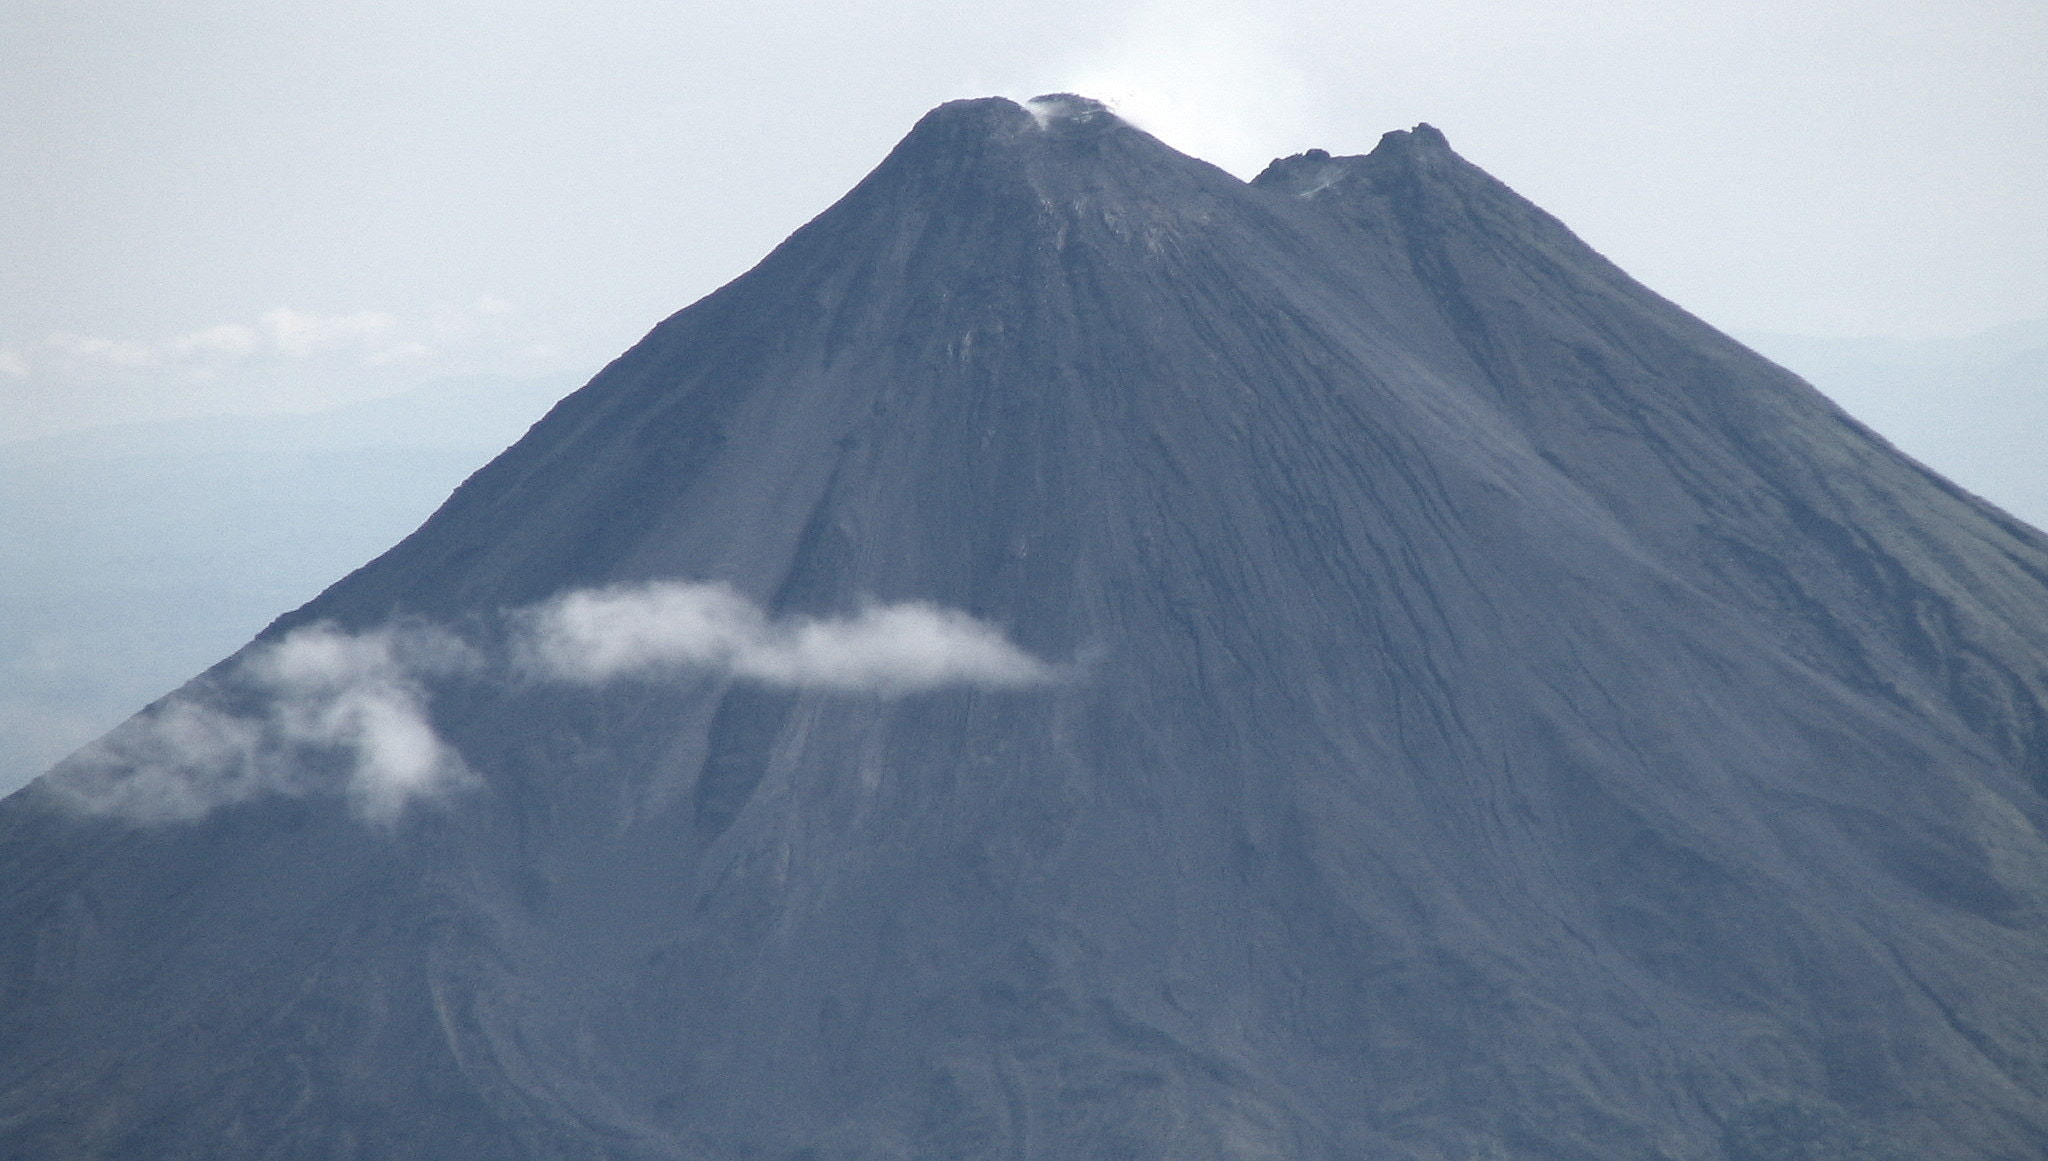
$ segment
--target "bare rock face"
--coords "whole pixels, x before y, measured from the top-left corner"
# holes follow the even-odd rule
[[[0,807],[0,1155],[46,1158],[1459,1159],[2043,1158],[2048,1146],[2048,541],[1904,458],[1800,382],[1647,291],[1420,125],[1359,158],[1302,153],[1246,183],[1171,150],[1083,97],[955,102],[931,112],[867,180],[736,282],[665,322],[465,484],[424,527],[210,672]]]

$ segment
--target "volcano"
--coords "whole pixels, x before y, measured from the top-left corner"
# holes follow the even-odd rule
[[[1387,134],[1368,156],[1292,155],[1248,183],[1169,148],[1084,97],[957,101],[930,112],[871,175],[741,278],[664,322],[473,477],[416,533],[0,807],[0,1155],[29,1158],[854,1159],[2040,1159],[2048,1136],[2048,540],[1901,455],[1803,383],[1633,281],[1424,126]]]

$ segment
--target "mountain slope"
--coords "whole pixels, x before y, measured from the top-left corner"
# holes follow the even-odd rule
[[[2048,543],[1901,457],[1799,382],[1653,296],[1420,126],[1361,158],[1290,157],[1248,184],[1167,148],[1082,98],[961,102],[935,109],[867,180],[740,280],[666,322],[465,485],[429,523],[155,711],[158,723],[261,721],[259,673],[309,634],[431,634],[474,662],[358,661],[385,710],[416,698],[462,769],[396,812],[352,812],[333,754],[164,822],[78,815],[79,791],[129,774],[87,754],[0,812],[0,1141],[38,1156],[1011,1157],[2035,1157],[2045,1152],[2048,685]],[[571,591],[606,609],[674,608],[712,581],[767,620],[712,661],[603,683],[536,679],[530,628]],[[910,601],[974,618],[1047,666],[905,692],[792,663],[805,641]],[[241,784],[202,769],[173,772],[193,794]],[[634,621],[635,650],[676,628]]]
[[[1901,447],[1972,491],[2036,527],[2048,522],[2048,483],[2039,472],[2030,435],[2048,426],[2048,319],[2011,324],[1974,335],[1912,340],[1878,338],[1828,339],[1765,333],[1745,335],[1742,340],[1806,378],[1836,401],[1900,442]]]

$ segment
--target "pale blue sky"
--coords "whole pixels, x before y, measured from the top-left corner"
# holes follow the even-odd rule
[[[952,97],[1075,89],[1106,97],[1170,143],[1248,176],[1269,157],[1313,146],[1362,152],[1385,130],[1430,120],[1467,156],[1541,203],[1646,282],[1725,328],[1825,335],[1962,333],[2048,312],[2048,5],[2036,0],[1708,0],[1681,5],[1613,0],[1281,0],[1253,5],[1057,0],[895,5],[384,0],[12,0],[0,17],[0,423],[0,437],[142,415],[311,407],[455,371],[545,367],[585,375],[655,322],[737,273],[860,178],[927,107]]]

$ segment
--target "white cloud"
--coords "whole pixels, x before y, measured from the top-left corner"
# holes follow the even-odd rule
[[[116,338],[66,331],[0,349],[0,384],[10,425],[0,439],[28,438],[107,424],[209,415],[303,413],[392,395],[444,378],[471,375],[530,376],[550,368],[566,380],[600,365],[612,342],[592,348],[587,323],[573,319],[536,319],[502,298],[482,297],[472,302],[399,313],[371,310],[325,314],[278,306],[246,321],[229,321],[170,336]]]
[[[78,372],[99,369],[140,370],[203,370],[265,358],[304,361],[323,357],[375,364],[432,357],[446,341],[491,345],[501,343],[517,307],[502,299],[485,297],[470,307],[437,307],[413,319],[373,310],[321,315],[278,306],[254,321],[222,323],[185,334],[155,339],[117,339],[66,332],[53,333],[27,350],[0,351],[0,371],[20,378],[46,366]]]
[[[156,367],[163,363],[165,352],[159,344],[121,340],[59,332],[45,340],[45,347],[78,364],[96,364],[127,369]]]
[[[431,725],[428,679],[485,671],[486,657],[453,635],[426,625],[389,626],[354,634],[320,623],[251,650],[224,675],[134,718],[50,771],[40,785],[74,809],[145,824],[189,820],[260,795],[342,794],[366,822],[392,825],[411,803],[474,784],[477,775]],[[696,671],[783,687],[899,696],[947,687],[1022,689],[1060,680],[1065,668],[1038,660],[968,613],[921,602],[870,606],[848,616],[774,618],[723,583],[660,583],[576,591],[509,615],[509,647],[494,667],[503,673],[574,683],[663,679]]]
[[[847,617],[773,619],[728,586],[714,583],[656,583],[572,592],[521,614],[520,652],[529,671],[558,681],[598,682],[619,678],[652,678],[692,670],[722,673],[775,686],[866,692],[894,696],[952,686],[1015,689],[1056,681],[1060,670],[1010,643],[1000,630],[963,612],[920,602],[870,606]]]
[[[399,329],[399,320],[393,315],[377,311],[365,311],[336,315],[313,315],[283,307],[265,313],[260,321],[276,350],[287,357],[303,358],[340,348],[361,348],[373,355],[387,348],[387,340]]]
[[[66,804],[85,813],[116,816],[139,824],[190,820],[264,792],[289,789],[292,778],[267,757],[261,722],[175,699],[154,711],[134,717],[48,774],[40,783]]]
[[[735,656],[734,671],[741,676],[783,686],[807,686],[897,694],[957,685],[1012,689],[1051,682],[1055,670],[1012,644],[999,630],[960,611],[915,603],[869,607],[848,618],[804,619],[771,626],[767,638],[750,643]]]
[[[715,584],[656,584],[627,588],[577,590],[554,599],[524,615],[523,651],[529,669],[553,679],[596,682],[622,677],[646,677],[677,668],[727,668],[741,643],[758,639],[767,633],[766,621],[760,610],[727,586]]]
[[[262,340],[255,328],[240,324],[225,324],[174,338],[163,344],[168,350],[180,355],[217,355],[236,358],[252,355],[260,349]]]
[[[251,659],[251,676],[273,693],[271,724],[278,735],[298,745],[343,751],[350,763],[347,791],[358,811],[374,821],[392,822],[410,799],[468,781],[470,775],[460,756],[438,738],[426,715],[424,691],[416,677],[456,671],[472,663],[466,648],[446,634],[420,629],[349,635],[324,625],[300,630]]]
[[[78,810],[146,823],[196,819],[218,808],[270,792],[294,796],[339,788],[359,816],[376,824],[392,824],[411,801],[462,786],[475,778],[455,750],[439,738],[429,720],[421,677],[460,671],[477,663],[467,648],[444,632],[414,627],[350,634],[318,624],[248,653],[206,703],[189,694],[136,717],[58,767],[43,781],[49,790]],[[319,775],[339,766],[339,785]]]

